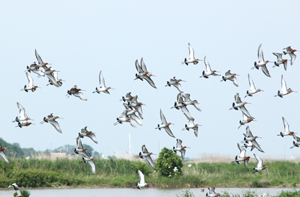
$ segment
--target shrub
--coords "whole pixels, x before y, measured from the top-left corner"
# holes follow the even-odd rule
[[[157,170],[162,176],[171,177],[176,175],[181,174],[182,170],[181,169],[183,165],[182,162],[181,158],[170,149],[164,147],[159,154],[159,158],[157,160],[156,166]]]
[[[20,192],[22,196],[23,197],[29,197],[30,196],[30,192],[26,190],[21,190]]]
[[[179,195],[175,195],[178,197],[194,197],[196,196],[192,193],[194,192],[191,192],[191,191],[187,189],[187,190],[182,191]]]
[[[133,163],[130,165],[137,174],[137,170],[140,170],[144,175],[149,176],[150,173],[152,172],[149,168],[148,164],[143,163],[140,161],[136,162],[138,163]]]

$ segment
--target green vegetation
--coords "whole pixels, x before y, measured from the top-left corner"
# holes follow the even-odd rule
[[[156,167],[158,172],[160,172],[161,175],[166,177],[170,177],[178,175],[182,173],[182,166],[183,166],[181,158],[175,153],[170,149],[166,148],[163,148],[160,153],[156,163]]]
[[[267,197],[271,196],[268,194],[262,195],[258,195],[255,191],[251,191],[247,190],[249,191],[245,191],[241,194],[229,194],[227,191],[222,194],[223,197]],[[293,190],[295,191],[283,191],[277,195],[273,196],[273,197],[277,196],[275,197],[299,197],[300,195],[300,191]]]
[[[152,187],[163,188],[196,188],[212,186],[219,187],[251,187],[255,188],[262,187],[299,187],[300,181],[300,163],[280,161],[265,163],[269,168],[258,173],[252,173],[252,168],[256,166],[256,163],[249,163],[247,169],[242,165],[238,165],[234,163],[193,163],[191,167],[187,167],[189,163],[182,164],[181,159],[169,149],[163,148],[155,164],[158,170],[154,172],[144,160],[133,161],[121,159],[94,159],[96,167],[96,175],[92,174],[89,164],[85,164],[78,156],[77,159],[57,159],[52,161],[45,159],[27,159],[9,158],[11,164],[7,164],[0,158],[0,187],[7,188],[9,184],[15,183],[22,187],[54,187],[65,186],[80,187],[84,186],[89,187],[133,187],[139,180],[137,169],[141,170],[145,175],[146,182]],[[176,166],[179,171],[173,171]]]
[[[23,197],[29,197],[30,196],[30,192],[26,190],[21,190],[20,192],[22,196]]]
[[[180,197],[195,197],[195,195],[193,194],[194,193],[187,189],[183,191],[178,195],[175,196]]]

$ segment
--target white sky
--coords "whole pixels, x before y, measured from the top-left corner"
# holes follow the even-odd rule
[[[281,73],[291,89],[300,91],[299,79],[300,59],[296,59],[293,66],[288,65],[287,72],[281,67],[272,68],[273,63],[269,63],[268,67],[272,78],[266,77],[261,70],[250,70],[257,58],[257,49],[260,43],[266,59],[273,61],[277,58],[271,52],[281,52],[284,47],[290,46],[300,50],[299,11],[300,1],[150,1],[54,1],[5,1],[0,4],[1,43],[0,47],[1,83],[2,94],[0,107],[1,111],[1,137],[9,143],[19,142],[22,147],[32,147],[37,150],[43,150],[67,144],[74,144],[79,131],[85,126],[96,133],[99,144],[95,144],[88,138],[82,142],[91,145],[96,151],[106,154],[122,153],[128,150],[128,136],[130,132],[134,154],[138,154],[143,144],[152,152],[158,155],[159,148],[175,146],[176,140],[168,136],[166,132],[154,129],[160,122],[159,110],[162,109],[168,121],[175,123],[170,127],[175,136],[183,140],[183,144],[192,148],[187,150],[186,157],[197,158],[204,154],[216,154],[230,156],[238,155],[237,142],[242,141],[246,126],[237,129],[242,116],[240,111],[230,110],[235,94],[239,92],[243,100],[252,103],[246,108],[258,120],[249,124],[251,131],[262,138],[257,140],[266,153],[257,153],[261,158],[275,156],[285,157],[300,156],[299,149],[291,149],[293,138],[276,136],[283,130],[282,115],[288,121],[291,130],[300,133],[299,116],[299,93],[292,93],[282,99],[274,96],[281,87]],[[197,99],[203,112],[198,112],[193,106],[188,107],[196,123],[203,125],[199,130],[199,138],[194,137],[193,131],[180,131],[188,121],[181,112],[171,108],[179,91],[173,87],[165,87],[167,81],[174,76],[186,80],[182,85],[185,93],[190,93],[192,99]],[[32,74],[35,84],[42,88],[33,93],[20,91],[28,81],[24,71],[26,67],[36,60],[34,53],[35,48],[45,62],[51,63],[53,68],[60,71],[58,76],[66,81],[60,88],[46,86],[48,80]],[[119,99],[129,91],[138,96],[140,101],[147,105],[143,106],[144,116],[143,125],[133,129],[129,124],[112,126],[124,109]],[[181,63],[188,54],[188,42],[194,47],[196,58],[202,59],[206,55],[212,68],[221,72],[222,76],[228,70],[238,74],[239,87],[235,87],[230,81],[220,83],[221,77],[199,78],[204,68],[204,63],[186,66]],[[158,89],[154,89],[144,81],[134,80],[136,71],[134,61],[143,57],[149,71],[156,75],[153,79]],[[33,119],[34,125],[20,129],[10,122],[18,115],[17,101],[24,106],[29,117]],[[43,118],[51,112],[63,118],[59,121],[63,134],[58,133],[50,124],[39,125]],[[110,95],[102,94],[91,94],[98,85],[98,76],[101,69],[107,86],[115,88]],[[266,91],[251,98],[243,98],[248,88],[248,72],[258,87]],[[89,101],[82,101],[75,97],[66,98],[67,90],[77,84]]]

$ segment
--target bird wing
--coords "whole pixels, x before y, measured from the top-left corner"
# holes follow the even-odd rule
[[[29,87],[32,87],[33,85],[33,79],[28,73],[27,71],[26,74],[28,81]]]
[[[238,143],[238,147],[240,151],[240,153],[239,157],[244,157],[246,154],[246,149],[243,147]]]
[[[266,65],[262,65],[264,66],[261,66],[263,72],[266,76],[271,77]]]
[[[142,148],[142,152],[145,154],[149,153],[145,145],[143,145]]]
[[[189,44],[191,43],[188,43],[189,55],[189,59],[195,59],[194,56],[194,51],[191,45]]]
[[[167,132],[169,136],[175,138],[175,137],[169,127],[164,127],[165,131]]]
[[[290,53],[291,60],[291,64],[292,66],[296,58],[296,55],[294,53]]]
[[[250,74],[248,74],[248,78],[249,82],[250,90],[254,91],[256,89],[253,81],[250,76]]]
[[[187,102],[191,101],[190,96],[190,94],[186,93],[184,96],[185,100],[184,98],[184,101]]]
[[[3,152],[5,151],[0,151],[0,154],[2,158],[3,158],[6,163],[9,163],[9,160],[7,158],[5,153]]]
[[[178,92],[179,90],[182,94],[184,92],[180,83],[174,83],[176,84],[171,84],[178,89]]]
[[[250,127],[248,126],[247,125],[246,130],[247,137],[253,137],[253,135],[251,131],[250,132]]]
[[[150,156],[146,156],[145,159],[152,168],[152,169],[156,170],[156,169],[153,162],[152,158]]]
[[[277,57],[277,61],[281,61],[282,59],[282,53],[277,53],[273,52],[273,54]]]
[[[74,96],[78,97],[82,100],[87,101],[86,97],[84,96],[82,92],[77,92],[73,94]]]
[[[182,145],[182,140],[178,139],[176,139],[177,143],[176,142],[176,147],[181,147]]]
[[[148,72],[147,69],[147,68],[143,60],[143,58],[141,58],[141,60],[140,65],[143,71],[144,72]]]
[[[58,84],[56,79],[55,78],[52,73],[50,74],[46,74],[46,75],[50,81],[51,81],[54,86],[59,87],[59,84]]]
[[[300,138],[295,135],[293,135],[293,138],[298,142],[300,142]]]
[[[262,165],[263,160],[254,154],[253,154],[257,161],[257,166],[258,168],[263,166]]]
[[[288,133],[289,131],[289,125],[283,116],[282,118],[284,126],[285,133]]]
[[[27,116],[25,112],[25,108],[23,108],[23,106],[17,102],[17,106],[19,109],[19,119],[22,119],[20,120],[27,118]]]
[[[138,61],[139,60],[136,60],[135,65],[136,69],[139,73],[143,73],[142,69],[139,64]]]
[[[249,118],[253,118],[248,111],[245,106],[240,106],[242,107],[239,107],[243,114],[247,116]]]
[[[239,98],[239,93],[235,93],[237,94],[234,96],[236,104],[237,103],[241,103],[242,102],[240,96]]]
[[[198,136],[198,126],[194,128],[194,133],[197,138]]]
[[[146,80],[153,88],[157,88],[155,84],[152,79],[148,76],[146,75],[142,75],[142,78]]]
[[[281,77],[281,91],[283,92],[287,92],[287,85],[285,80],[284,79],[283,74]]]
[[[236,77],[234,77],[233,80],[234,85],[238,87],[238,82]]]
[[[184,160],[185,155],[186,151],[187,150],[184,149],[180,150],[181,154],[182,161],[183,160]]]
[[[133,114],[129,116],[135,121],[135,122],[141,126],[143,125],[142,122],[137,115]]]
[[[231,74],[229,69],[226,73],[225,71],[225,76],[230,76]]]
[[[83,147],[80,137],[78,136],[76,139],[77,148],[80,149],[84,148]]]
[[[98,144],[98,142],[94,133],[90,133],[88,136],[89,138],[97,144]]]
[[[179,103],[183,103],[183,97],[180,92],[179,94],[178,92],[177,99],[178,104]]]
[[[264,152],[260,146],[255,139],[254,141],[253,139],[252,143],[260,152]]]
[[[206,71],[209,72],[211,72],[211,68],[209,63],[206,58],[206,55],[204,58],[204,62],[206,67]]]
[[[100,71],[99,76],[99,81],[100,87],[105,87],[105,81],[102,74],[102,71]]]
[[[188,120],[193,119],[194,119],[191,115],[189,111],[186,106],[184,106],[180,107],[181,110],[187,118]]]
[[[37,52],[37,50],[35,50],[35,55],[38,62],[38,64],[43,64],[44,63],[41,57],[40,56]]]
[[[160,117],[163,124],[166,124],[167,122],[167,121],[161,109],[160,111]]]
[[[260,44],[258,48],[258,57],[259,61],[264,61],[264,58],[263,53],[261,49],[262,44]]]
[[[138,170],[138,174],[140,179],[140,184],[145,184],[145,180],[144,175],[140,170]]]
[[[89,165],[91,166],[91,170],[94,175],[95,173],[95,164],[93,160],[88,160]]]
[[[199,104],[196,100],[193,104],[195,108],[199,111],[201,111]]]
[[[58,122],[54,120],[49,120],[49,123],[60,133],[62,133],[61,129]]]

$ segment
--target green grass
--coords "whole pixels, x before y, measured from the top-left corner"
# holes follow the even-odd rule
[[[58,159],[53,161],[42,159],[10,159],[10,164],[6,164],[3,160],[0,160],[0,187],[6,188],[11,184],[15,182],[19,185],[25,187],[47,187],[58,186],[87,187],[119,187],[123,188],[130,187],[134,187],[139,180],[136,170],[136,166],[141,166],[139,162],[120,159],[95,159],[96,171],[95,175],[92,174],[88,164],[83,163],[81,159]],[[242,165],[238,165],[234,163],[205,163],[193,164],[191,168],[184,164],[181,175],[173,177],[161,177],[158,172],[153,171],[147,164],[151,173],[145,177],[146,181],[151,187],[164,188],[196,188],[212,186],[219,187],[251,187],[255,188],[264,187],[296,187],[300,182],[300,164],[292,162],[277,161],[273,162],[265,163],[269,168],[258,173],[252,173],[252,169],[257,164],[253,163],[249,163],[247,169]]]

